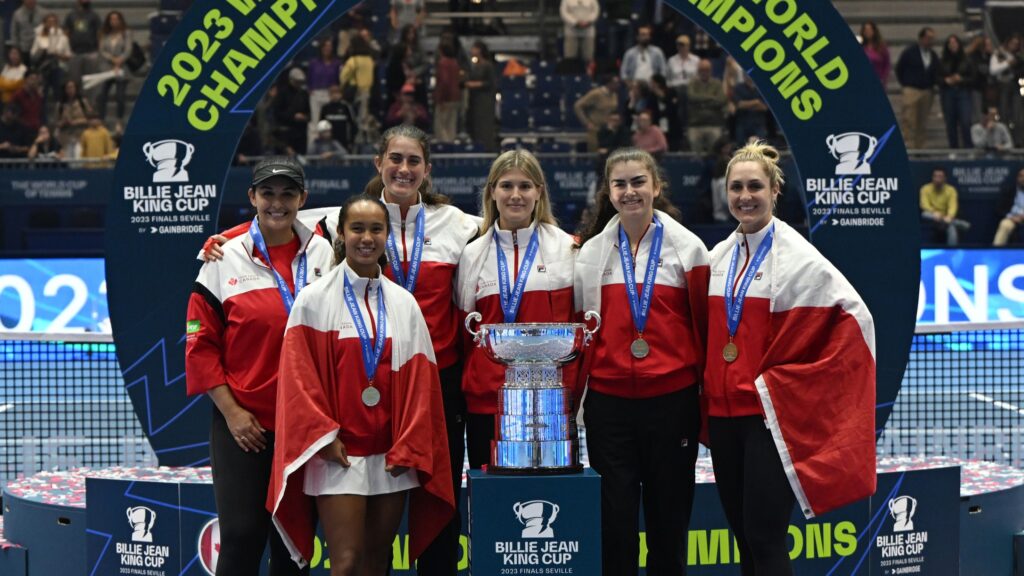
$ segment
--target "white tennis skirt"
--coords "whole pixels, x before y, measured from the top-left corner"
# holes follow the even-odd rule
[[[416,471],[411,469],[396,478],[385,470],[386,463],[384,454],[376,454],[364,457],[349,456],[350,467],[346,468],[335,462],[323,460],[318,456],[313,456],[305,465],[303,492],[311,496],[350,494],[368,496],[393,493],[420,486]]]

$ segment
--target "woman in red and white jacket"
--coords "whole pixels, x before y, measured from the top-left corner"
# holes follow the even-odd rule
[[[384,274],[413,294],[419,304],[430,334],[441,380],[456,501],[459,501],[464,455],[465,401],[462,394],[462,330],[452,293],[457,264],[466,246],[479,232],[479,218],[468,215],[450,204],[445,196],[434,192],[429,175],[432,168],[427,134],[415,127],[401,125],[386,130],[382,136],[374,163],[378,173],[366,186],[365,192],[384,201],[388,211],[390,231]],[[455,572],[460,553],[461,517],[457,515],[421,559],[419,569],[421,575],[446,576]],[[298,217],[330,241],[338,228],[338,206],[301,211]],[[214,241],[207,241],[205,257],[216,258],[219,251]],[[242,233],[239,226],[225,233],[228,237]]]
[[[700,417],[698,388],[703,370],[706,323],[707,253],[701,240],[676,221],[679,212],[668,202],[666,184],[652,155],[635,148],[618,149],[608,157],[593,216],[585,225],[574,274],[577,311],[599,310],[604,323],[585,353],[581,376],[586,379],[587,390],[583,404],[588,454],[591,466],[602,475],[602,557],[605,576],[636,575],[639,557],[639,511],[642,498],[646,523],[647,571],[660,574],[685,574],[687,561],[687,531],[693,498]]]
[[[210,439],[210,451],[221,538],[218,569],[231,574],[256,574],[267,543],[270,520],[265,504],[275,443],[275,421],[278,386],[278,361],[289,311],[305,285],[328,272],[333,254],[330,245],[296,220],[296,214],[307,198],[302,167],[288,158],[275,158],[256,164],[248,196],[257,213],[246,234],[225,243],[223,260],[202,265],[189,302],[186,330],[186,378],[188,394],[207,393],[215,403]],[[300,573],[275,531],[270,537],[271,575]]]
[[[711,450],[718,492],[728,521],[738,541],[742,574],[792,575],[786,534],[795,501],[809,518],[870,495],[875,491],[875,374],[873,321],[861,298],[841,273],[795,230],[772,216],[783,180],[776,149],[759,142],[737,150],[726,169],[728,210],[740,222],[738,230],[710,252],[709,331],[704,388]]]
[[[573,322],[573,284],[574,238],[558,227],[552,211],[544,174],[536,157],[526,150],[510,150],[499,155],[492,164],[482,196],[483,221],[481,236],[467,247],[460,260],[456,285],[456,301],[463,318],[474,310],[482,315],[481,323],[542,322]],[[466,443],[470,468],[479,468],[488,463],[494,433],[499,389],[505,381],[505,367],[490,360],[482,349],[472,343],[467,334],[467,351],[462,382],[467,405]],[[563,370],[564,380],[571,385],[575,380],[575,369]]]
[[[440,386],[429,332],[414,296],[384,276],[380,267],[388,233],[386,209],[378,199],[363,194],[349,199],[341,209],[337,260],[343,261],[315,285],[300,295],[289,318],[281,354],[281,383],[278,394],[277,428],[279,432],[268,505],[295,561],[304,565],[312,557],[315,520],[309,497],[316,497],[316,509],[326,537],[333,574],[382,576],[387,573],[391,548],[409,495],[410,557],[414,561],[449,521],[455,508]]]

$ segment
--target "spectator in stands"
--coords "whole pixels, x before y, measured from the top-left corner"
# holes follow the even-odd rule
[[[971,226],[968,222],[956,218],[958,210],[958,197],[957,190],[951,185],[947,183],[945,168],[937,167],[933,169],[932,180],[920,188],[920,207],[923,220],[932,224],[937,231],[945,232],[946,245],[953,246],[958,245],[958,237],[960,229],[966,231]]]
[[[703,170],[702,179],[705,183],[707,198],[704,202],[710,207],[711,217],[715,223],[725,223],[733,220],[729,211],[726,178],[728,166],[733,154],[735,147],[732,139],[724,136],[713,144],[709,153],[703,160]]]
[[[318,122],[317,127],[317,136],[312,143],[307,158],[322,163],[327,163],[334,160],[340,159],[349,153],[337,140],[333,139],[333,127],[329,121],[325,119]]]
[[[991,151],[1003,151],[1013,148],[1013,141],[1008,127],[1000,119],[997,107],[990,107],[980,122],[973,125],[971,129],[971,137],[975,148]]]
[[[7,104],[12,100],[13,96],[22,86],[27,69],[27,67],[23,60],[23,54],[19,48],[13,46],[7,49],[7,60],[0,72],[0,102]]]
[[[1015,34],[1008,37],[990,59],[989,73],[995,87],[1000,115],[1008,124],[1015,139],[1022,139],[1020,131],[1024,131],[1024,103],[1021,98],[1019,79],[1024,77],[1024,57],[1021,53],[1021,37]]]
[[[497,151],[497,134],[495,104],[497,82],[495,69],[487,45],[478,39],[471,47],[471,64],[465,84],[468,94],[467,128],[472,141],[488,152]]]
[[[81,151],[80,158],[86,159],[111,158],[117,154],[112,136],[98,115],[94,113],[89,118],[88,125],[82,133],[80,141],[81,145]],[[105,165],[90,162],[86,167],[105,167]]]
[[[4,105],[3,110],[0,114],[0,158],[25,158],[32,138],[31,133],[27,132],[24,127],[18,120],[16,112],[13,105]]]
[[[971,59],[967,57],[958,36],[950,35],[945,42],[940,60],[942,65],[940,89],[940,99],[946,128],[948,144],[951,149],[969,148],[971,143],[972,103],[972,90],[977,72]]]
[[[991,54],[985,52],[986,43],[990,44],[982,32],[969,33],[964,50],[966,56],[970,61],[975,72],[973,82],[968,86],[971,96],[971,121],[974,122],[982,117],[987,107],[984,103],[984,95],[987,90],[989,71],[989,62]]]
[[[350,149],[358,130],[356,114],[351,104],[343,100],[340,86],[335,84],[328,89],[329,100],[322,108],[320,112],[321,119],[330,122],[332,129],[332,137],[342,145],[346,150]]]
[[[359,3],[353,7],[337,20],[335,27],[338,31],[336,45],[337,55],[344,60],[347,56],[352,36],[353,37],[360,34],[367,26],[366,22],[371,18],[369,8],[366,3]]]
[[[738,147],[742,147],[754,140],[766,140],[769,109],[760,94],[751,76],[744,73],[744,81],[734,88],[731,100],[735,108],[735,125],[734,140]]]
[[[931,110],[933,99],[933,90],[939,83],[941,67],[938,57],[931,48],[935,35],[932,28],[924,27],[919,31],[917,44],[906,48],[901,54],[896,66],[897,78],[902,87],[902,111],[903,131],[909,147],[919,149],[925,147],[927,130],[927,120]]]
[[[44,123],[45,115],[41,77],[37,71],[33,70],[27,73],[22,86],[14,95],[10,105],[14,107],[16,113],[21,123],[30,134],[35,134]]]
[[[669,149],[673,151],[679,150],[683,139],[682,130],[679,93],[675,90],[669,88],[664,77],[657,74],[651,77],[649,87],[650,93],[649,97],[650,105],[647,109],[651,112],[654,125],[660,128],[669,144]]]
[[[357,125],[361,127],[369,112],[369,104],[371,91],[373,87],[375,62],[369,42],[362,34],[352,38],[349,49],[349,54],[342,68],[339,80],[343,99],[355,106],[357,111]]]
[[[106,81],[101,85],[97,103],[97,109],[101,119],[107,119],[107,104],[111,88],[115,88],[116,119],[124,119],[126,87],[129,79],[124,64],[131,52],[132,37],[122,13],[116,10],[108,13],[102,25],[100,35],[98,69],[102,72],[114,72],[115,78]]]
[[[391,26],[391,40],[393,44],[401,37],[400,33],[404,30],[406,26],[412,26],[419,31],[426,16],[426,5],[425,0],[391,0],[391,9],[389,15]]]
[[[564,41],[563,54],[564,59],[579,59],[587,66],[594,58],[594,48],[596,36],[595,24],[600,15],[600,7],[597,0],[561,0],[560,9],[560,14],[563,24]]]
[[[305,89],[306,75],[300,67],[294,67],[288,73],[286,82],[279,84],[277,97],[271,104],[272,115],[276,123],[275,130],[279,139],[285,144],[288,155],[305,154],[307,150],[307,127],[310,116],[308,93]]]
[[[36,29],[30,55],[32,66],[38,70],[42,76],[44,87],[44,99],[49,100],[50,95],[58,95],[62,93],[67,63],[71,57],[71,52],[68,37],[60,26],[57,14],[49,13],[44,16],[42,25]]]
[[[1006,245],[1015,229],[1024,223],[1024,168],[1020,168],[1015,179],[1008,179],[1004,184],[1001,191],[998,212],[1001,219],[993,241],[993,246],[1002,246]]]
[[[80,84],[82,75],[95,72],[98,61],[99,40],[101,25],[100,17],[91,9],[91,0],[78,0],[73,10],[66,15],[64,22],[64,27],[69,39],[72,56],[69,62],[69,73],[72,79]]]
[[[27,155],[29,160],[43,159],[58,160],[63,159],[63,152],[61,144],[52,134],[46,124],[39,127],[37,135],[28,150]]]
[[[308,66],[308,86],[310,102],[311,120],[310,125],[315,127],[321,118],[321,108],[330,100],[329,93],[330,87],[338,84],[342,64],[335,52],[333,39],[325,38],[320,43],[317,58],[311,59]]]
[[[416,99],[421,103],[426,103],[423,79],[426,68],[426,60],[415,27],[407,25],[403,30],[400,41],[393,46],[391,50],[386,72],[387,90],[387,99],[386,104],[389,108],[399,97],[401,91],[405,85],[410,84],[414,87]]]
[[[587,139],[588,151],[592,152],[598,150],[598,132],[605,123],[609,115],[619,109],[619,95],[620,81],[618,76],[614,74],[606,74],[600,78],[600,85],[590,90],[574,103],[573,110],[580,122],[586,129],[588,133]]]
[[[23,54],[29,54],[35,38],[36,29],[42,21],[42,15],[37,6],[37,0],[22,0],[22,4],[12,15],[10,26],[10,37],[8,44],[19,48]]]
[[[705,155],[712,144],[722,136],[722,129],[725,123],[726,96],[722,82],[711,75],[711,61],[704,59],[699,62],[697,77],[690,82],[687,92],[687,118],[688,122],[687,135],[691,150],[699,155]]]
[[[597,151],[600,156],[598,164],[599,173],[603,173],[605,160],[609,154],[619,148],[623,148],[632,146],[632,135],[628,127],[623,123],[621,114],[617,110],[613,110],[607,114],[603,127],[602,125],[597,133]]]
[[[638,81],[649,81],[652,75],[657,74],[665,75],[667,71],[667,65],[665,57],[661,49],[651,44],[652,28],[648,25],[641,25],[637,31],[637,44],[627,50],[623,57],[620,74],[623,80],[631,85]]]
[[[424,106],[415,100],[415,89],[410,82],[401,91],[399,98],[391,105],[385,118],[384,127],[388,128],[403,124],[415,126],[421,130],[426,131],[429,125],[429,116]]]
[[[866,56],[871,64],[883,87],[887,84],[889,75],[891,71],[891,58],[889,49],[879,31],[875,22],[869,20],[864,22],[860,29],[860,40]]]
[[[652,115],[649,110],[645,110],[637,116],[637,127],[632,137],[633,145],[637,148],[649,153],[657,159],[668,150],[668,143],[664,134],[660,128],[653,124]]]
[[[62,145],[68,158],[73,159],[80,157],[81,150],[80,141],[83,130],[88,126],[88,119],[93,113],[93,109],[87,100],[82,95],[77,83],[70,79],[65,82],[63,93],[57,109],[57,126]]]
[[[436,141],[446,143],[454,142],[457,130],[458,118],[458,107],[462,99],[461,83],[463,74],[457,59],[457,50],[450,35],[448,39],[442,38],[438,45],[438,52],[435,67],[435,87],[433,95],[434,109],[434,137]]]
[[[696,77],[700,58],[691,52],[691,41],[688,35],[679,35],[676,40],[677,53],[668,59],[666,80],[669,87],[678,90],[684,90],[691,80]]]

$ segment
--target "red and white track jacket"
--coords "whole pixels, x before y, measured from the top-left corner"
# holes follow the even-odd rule
[[[538,237],[539,247],[523,292],[516,322],[574,322],[573,298],[574,238],[554,225],[541,223]],[[471,312],[481,312],[483,324],[504,323],[504,314],[501,308],[496,250],[493,240],[492,228],[467,246],[459,263],[456,287],[456,299],[462,320]],[[463,373],[462,386],[469,412],[476,414],[495,414],[497,410],[497,394],[505,379],[505,367],[490,360],[482,349],[476,346],[463,327],[467,351]],[[533,223],[527,228],[511,231],[497,230],[509,268],[510,281],[513,285],[521,272],[522,260],[537,223]],[[563,382],[572,389],[576,379],[576,371],[571,364],[563,368]]]
[[[375,386],[381,390],[381,403],[368,409],[359,398],[367,384],[358,335],[343,297],[344,274],[349,274],[368,332],[376,329],[380,322],[371,325],[365,302],[376,316],[376,299],[365,297],[368,281],[357,277],[344,262],[325,276],[324,280],[302,291],[289,318],[281,355],[281,384],[279,388],[274,460],[267,506],[293,558],[302,566],[312,557],[315,520],[313,499],[302,493],[304,463],[339,435],[353,455],[384,453],[388,464],[406,466],[417,471],[420,486],[410,491],[410,557],[416,559],[453,515],[455,506],[440,385],[429,334],[418,305],[410,293],[383,276],[379,281],[383,288],[387,321],[386,354],[378,368]]]
[[[458,323],[458,314],[452,298],[452,289],[456,266],[465,247],[478,234],[480,218],[465,213],[452,205],[426,205],[421,202],[410,208],[403,223],[398,204],[386,203],[392,228],[396,236],[396,245],[403,257],[403,271],[408,274],[408,262],[411,257],[416,230],[416,218],[420,209],[426,209],[424,243],[420,270],[414,293],[429,328],[439,368],[446,368],[460,359],[461,327]],[[340,207],[327,207],[299,211],[299,220],[333,243],[336,236]],[[247,231],[238,226],[224,233],[229,237]],[[390,267],[385,266],[384,274],[394,280]]]
[[[271,269],[258,253],[249,235],[245,233],[224,244],[225,256],[221,261],[205,263],[200,270],[188,306],[186,333],[186,381],[188,395],[199,394],[226,383],[241,406],[252,413],[264,428],[274,431],[278,378],[278,358],[288,316]],[[330,271],[334,251],[328,242],[297,221],[294,226],[301,246],[292,263],[292,277],[296,274],[299,258],[304,250],[307,255],[307,283],[311,283]]]
[[[708,264],[706,248],[699,238],[665,213],[656,210],[657,216],[664,226],[663,243],[644,338],[650,346],[650,355],[640,360],[631,355],[630,344],[638,336],[630,310],[619,253],[619,216],[614,216],[602,232],[586,242],[578,252],[575,274],[576,308],[580,313],[593,310],[601,314],[602,324],[590,346],[584,351],[583,372],[588,387],[601,393],[628,398],[647,398],[671,393],[699,383],[703,371],[707,320],[707,292]],[[654,229],[653,224],[641,240],[634,260],[638,290],[642,288],[643,277],[651,247]]]
[[[728,262],[741,234],[719,243],[710,254],[712,267],[708,357],[704,393],[712,416],[733,416],[764,413],[789,481],[804,514],[811,518],[873,494],[876,487],[875,432],[875,344],[873,320],[862,299],[842,274],[803,237],[784,222],[774,219],[775,236],[770,255],[761,268],[762,276],[751,283],[736,340],[740,352],[732,366],[722,358],[722,349],[728,340],[724,302]],[[768,228],[751,238],[760,243]]]

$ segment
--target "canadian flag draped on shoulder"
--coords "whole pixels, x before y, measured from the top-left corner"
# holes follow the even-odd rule
[[[873,494],[876,488],[875,405],[876,376],[874,322],[865,304],[848,280],[799,233],[775,218],[775,237],[772,247],[770,341],[759,366],[755,385],[770,429],[793,491],[805,516],[811,518]],[[727,257],[735,242],[731,236],[711,250],[711,261]]]
[[[352,322],[342,296],[343,275],[348,268],[344,263],[301,292],[290,315],[281,354],[276,443],[268,506],[274,515],[274,521],[294,559],[302,565],[312,556],[314,531],[313,500],[302,493],[303,482],[302,467],[319,450],[334,440],[345,417],[343,406],[332,405],[327,399],[338,397],[330,391],[346,385],[346,375],[338,372],[333,358],[342,322]],[[454,499],[440,386],[432,346],[426,326],[414,297],[381,274],[384,297],[391,344],[392,426],[393,445],[386,454],[387,463],[416,469],[421,487],[411,490],[409,503],[410,557],[416,559],[454,514]]]

